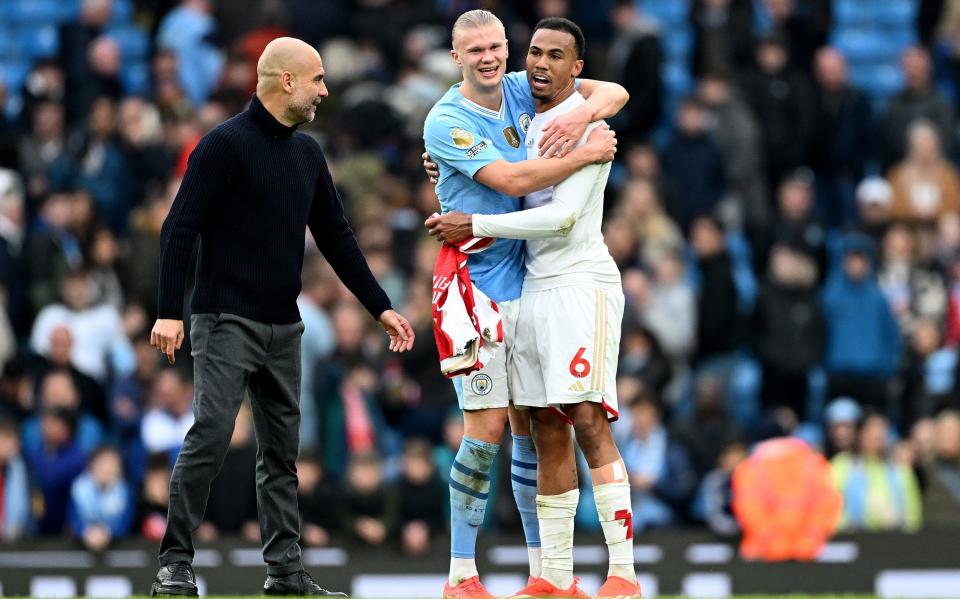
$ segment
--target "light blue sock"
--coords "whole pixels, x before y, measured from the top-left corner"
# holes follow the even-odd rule
[[[517,506],[520,513],[527,547],[541,547],[539,525],[536,503],[537,487],[537,457],[534,444],[530,436],[525,436],[512,435],[513,441],[513,448],[511,464],[511,484]]]
[[[451,509],[451,555],[455,558],[474,558],[478,529],[484,519],[490,484],[489,474],[499,449],[499,444],[489,443],[464,436],[452,466],[449,480]]]

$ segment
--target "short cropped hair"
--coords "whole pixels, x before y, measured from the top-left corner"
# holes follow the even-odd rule
[[[534,34],[537,30],[544,29],[549,29],[569,33],[574,39],[574,45],[577,60],[583,59],[585,47],[585,38],[583,33],[579,26],[571,20],[561,17],[548,17],[539,21],[534,28]]]

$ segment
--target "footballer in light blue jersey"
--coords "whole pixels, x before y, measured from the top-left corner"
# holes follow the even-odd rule
[[[465,98],[460,91],[461,83],[453,85],[431,110],[425,120],[424,131],[425,147],[430,156],[439,166],[440,175],[436,188],[442,211],[493,214],[513,212],[521,209],[521,199],[503,194],[474,180],[475,173],[483,167],[500,159],[518,163],[526,158],[524,140],[527,128],[535,112],[530,88],[525,71],[505,74],[502,81],[502,102],[499,112],[481,106]],[[468,256],[468,265],[473,282],[489,297],[498,302],[519,299],[524,273],[524,248],[522,240],[498,239],[493,245],[482,252]]]

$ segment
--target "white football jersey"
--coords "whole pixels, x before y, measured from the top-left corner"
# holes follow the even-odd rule
[[[604,192],[611,165],[604,163],[585,166],[557,185],[525,196],[524,210],[506,214],[473,216],[474,235],[526,239],[526,273],[523,289],[533,291],[580,284],[621,288],[620,273],[605,244],[601,230]],[[541,159],[538,154],[544,126],[558,116],[576,108],[586,100],[575,91],[569,98],[545,112],[536,114],[525,133],[527,159]],[[599,123],[591,123],[576,145],[583,145],[590,133]]]

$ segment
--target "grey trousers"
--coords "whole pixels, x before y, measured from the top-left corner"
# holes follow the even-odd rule
[[[303,324],[272,325],[225,313],[192,315],[190,338],[194,363],[194,404],[195,422],[188,432],[171,476],[167,525],[160,547],[160,565],[181,561],[191,562],[194,555],[192,533],[202,522],[212,482],[220,469],[229,445],[238,412],[248,389],[251,397],[252,414],[257,444],[256,478],[259,522],[263,543],[263,555],[270,575],[282,576],[302,569],[299,541],[300,523],[297,496],[296,460],[298,453],[300,370],[300,346]]]

